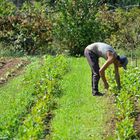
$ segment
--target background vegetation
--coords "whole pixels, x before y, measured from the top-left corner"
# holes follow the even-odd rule
[[[88,76],[90,68],[87,66],[86,59],[77,57],[77,58],[70,57],[70,59],[58,54],[63,53],[76,56],[83,55],[84,48],[89,44],[93,42],[106,42],[112,45],[120,53],[124,53],[133,59],[140,55],[140,17],[139,19],[140,11],[139,0],[83,0],[24,0],[0,0],[0,57],[6,54],[35,55],[48,53],[56,56],[45,56],[38,59],[34,63],[31,59],[32,64],[27,68],[25,74],[17,78],[12,80],[1,87],[0,102],[1,107],[0,128],[0,139],[10,139],[14,138],[19,139],[44,139],[50,138],[55,139],[62,138],[66,139],[71,137],[73,139],[95,139],[94,137],[102,138],[104,134],[111,138],[124,139],[137,139],[138,137],[135,126],[136,118],[138,118],[137,106],[139,99],[139,72],[138,68],[129,67],[128,71],[121,70],[122,89],[118,92],[113,77],[114,75],[111,69],[107,74],[107,80],[110,76],[110,89],[111,93],[106,93],[104,97],[92,97],[90,93],[91,87],[89,80],[90,76]],[[111,100],[115,102],[108,104],[108,97],[113,93],[116,95]],[[1,62],[1,68],[4,68],[8,62]],[[112,122],[112,112],[115,116],[116,122]],[[110,122],[113,124],[112,128],[106,128]],[[66,76],[63,82],[63,76],[71,69],[71,71]],[[116,112],[111,108],[115,103]],[[113,134],[115,130],[115,136],[108,136]],[[71,68],[69,66],[69,61],[71,64]],[[101,103],[100,98],[103,98]],[[61,91],[65,90],[65,93]]]
[[[120,49],[130,50],[134,51],[139,49],[140,35],[140,20],[139,16],[140,12],[139,5],[139,0],[132,0],[124,1],[116,0],[115,1],[109,0],[88,0],[90,1],[82,0],[62,0],[54,1],[56,0],[44,1],[46,0],[38,1],[10,1],[0,0],[0,41],[3,45],[2,49],[7,49],[16,52],[20,52],[24,54],[35,54],[47,52],[53,54],[65,52],[68,52],[72,55],[83,55],[83,51],[86,46],[91,43],[97,41],[103,41],[111,44],[116,48]],[[128,55],[132,55],[130,52]]]

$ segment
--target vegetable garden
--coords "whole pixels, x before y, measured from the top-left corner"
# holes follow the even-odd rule
[[[39,1],[35,0],[27,1],[0,0],[0,139],[5,140],[39,140],[43,139],[50,140],[114,140],[139,140],[140,138],[140,59],[140,22],[139,13],[140,15],[139,1],[135,0],[126,2],[117,0],[118,1],[77,0]],[[106,93],[102,97],[93,97],[91,93],[91,80],[90,69],[83,55],[84,48],[89,44],[98,41],[106,42],[112,45],[119,54],[125,54],[129,59],[127,71],[120,68],[121,88],[119,91],[114,80],[114,72],[111,66],[106,72],[106,76],[109,83],[109,91],[104,91],[102,80],[99,84],[100,90]],[[102,60],[99,65],[103,64]]]

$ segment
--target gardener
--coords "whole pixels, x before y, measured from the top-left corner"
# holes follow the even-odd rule
[[[126,56],[119,56],[111,46],[105,43],[98,42],[87,46],[85,49],[84,53],[87,59],[92,71],[92,92],[93,96],[100,95],[98,96],[103,95],[99,92],[98,91],[98,85],[100,77],[102,78],[104,85],[105,89],[108,89],[109,87],[109,85],[106,79],[105,75],[105,71],[109,66],[110,64],[114,64],[115,73],[115,77],[118,88],[119,90],[121,86],[120,81],[120,77],[118,67],[123,67],[125,69],[128,62],[128,60]],[[100,69],[99,67],[99,58],[102,57],[106,60],[106,61]]]

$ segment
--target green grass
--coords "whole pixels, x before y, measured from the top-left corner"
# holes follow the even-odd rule
[[[7,136],[9,132],[6,132],[7,128],[11,127],[19,127],[15,125],[17,124],[20,115],[24,113],[26,113],[26,108],[32,99],[32,97],[30,93],[26,94],[23,91],[22,84],[18,84],[22,82],[23,77],[21,76],[12,80],[6,85],[0,88],[0,120],[0,124],[3,128],[5,130],[1,133],[0,131],[0,136]]]
[[[20,97],[19,96],[21,95],[22,91],[22,87],[21,83],[20,86],[19,83],[20,83],[22,79],[21,75],[20,77],[16,78],[13,80],[12,80],[6,85],[0,88],[0,112],[1,116],[3,113],[4,115],[6,111],[10,109],[8,108],[11,107],[13,103],[17,102],[18,101]],[[20,104],[21,106],[22,102],[18,102],[18,106]]]
[[[28,96],[30,96],[30,95],[23,93],[24,88],[23,88],[22,84],[25,72],[23,70],[23,74],[17,77],[16,77],[8,82],[9,83],[2,85],[4,86],[0,86],[0,112],[1,116],[4,112],[5,116],[6,114],[7,109],[9,112],[9,108],[13,108],[12,104],[13,105],[14,103],[14,106],[17,102],[17,107],[18,107],[22,106],[22,102],[23,102],[22,98],[25,98],[26,101],[26,97],[28,101]],[[39,58],[32,58],[32,59],[30,58],[32,61],[33,62],[37,60]],[[16,107],[15,105],[14,107]]]
[[[85,58],[72,58],[71,57],[70,62],[72,66],[71,72],[65,77],[64,82],[64,94],[58,101],[58,109],[56,109],[54,113],[55,115],[51,123],[52,127],[52,132],[50,138],[52,140],[100,140],[104,139],[104,135],[106,130],[109,129],[107,122],[111,117],[111,111],[108,110],[112,108],[108,96],[102,96],[98,97],[92,96],[91,91],[91,77],[90,68]]]
[[[0,87],[0,129],[2,129],[2,131],[0,131],[0,138],[10,135],[12,135],[12,134],[9,134],[9,132],[7,130],[11,128],[11,132],[13,133],[14,136],[15,131],[18,126],[19,122],[19,118],[23,115],[27,113],[27,106],[29,109],[30,104],[33,99],[32,93],[29,90],[28,93],[25,93],[23,85],[24,74],[21,75],[12,79],[7,83],[1,86]],[[35,58],[31,60],[34,60],[31,62],[35,61]],[[14,128],[13,131],[13,132],[12,132],[12,128]]]

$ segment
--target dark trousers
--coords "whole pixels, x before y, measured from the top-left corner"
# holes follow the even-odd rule
[[[87,49],[85,49],[84,54],[87,59],[92,71],[92,93],[93,95],[97,93],[98,93],[98,85],[100,77],[99,72],[99,68],[100,70],[99,65],[99,58],[96,54],[91,51]]]

